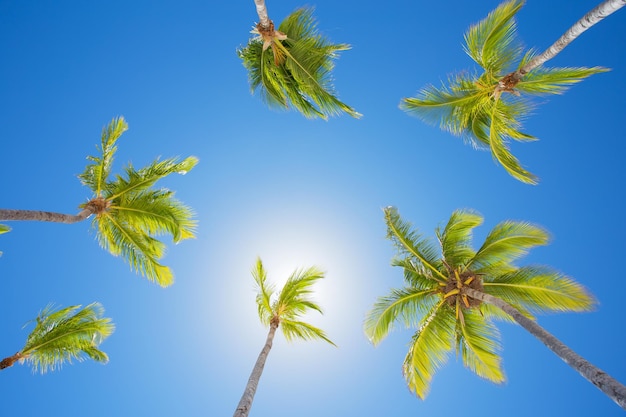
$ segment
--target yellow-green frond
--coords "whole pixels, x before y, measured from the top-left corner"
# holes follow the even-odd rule
[[[420,327],[412,338],[403,366],[403,374],[410,390],[423,400],[429,392],[430,383],[436,371],[445,364],[454,345],[455,313],[446,303],[442,301],[431,309],[422,321]]]
[[[323,340],[334,346],[337,345],[329,339],[324,331],[310,324],[301,321],[281,320],[280,328],[286,340],[290,342],[296,339],[307,340]]]
[[[264,325],[268,326],[274,314],[272,307],[271,298],[275,290],[274,285],[267,283],[267,274],[263,266],[261,259],[258,258],[251,272],[257,287],[257,291],[256,300],[259,317],[261,321]]]
[[[472,246],[472,232],[474,228],[482,224],[483,218],[480,214],[472,210],[455,210],[449,220],[442,232],[437,228],[436,233],[439,239],[442,250],[443,258],[450,267],[454,268],[465,264],[476,254]]]
[[[436,293],[436,288],[424,290],[412,288],[405,288],[403,289],[392,289],[390,293],[383,297],[379,297],[371,310],[367,313],[364,325],[364,331],[370,341],[375,345],[381,342],[388,334],[394,328],[394,324],[399,321],[407,328],[418,326],[424,316],[431,310],[434,305],[440,301],[440,295]]]
[[[501,350],[499,333],[496,327],[485,318],[479,311],[472,309],[463,309],[463,319],[457,321],[457,331],[459,334],[458,344],[457,348],[461,355],[464,365],[477,375],[490,381],[497,383],[501,383],[505,381],[505,376],[501,364],[501,358],[499,354]]]
[[[522,306],[525,310],[538,313],[556,311],[564,312],[569,311],[581,312],[593,309],[595,305],[595,301],[592,295],[582,286],[569,277],[546,266],[529,266],[520,268],[513,272],[502,275],[484,283],[484,291],[509,303]]]
[[[609,71],[609,69],[601,67],[594,67],[590,68],[580,67],[546,68],[541,66],[526,74],[516,87],[520,92],[525,93],[538,95],[547,94],[561,94],[567,90],[570,86],[579,82],[592,75]]]

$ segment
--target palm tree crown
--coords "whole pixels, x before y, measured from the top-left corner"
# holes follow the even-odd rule
[[[166,244],[155,238],[160,235],[167,234],[176,242],[193,237],[196,224],[191,210],[174,197],[174,192],[165,188],[155,188],[154,184],[160,179],[172,173],[185,174],[197,164],[197,158],[189,157],[181,161],[176,158],[153,161],[150,165],[138,170],[129,164],[125,169],[125,176],[117,175],[114,179],[110,179],[111,169],[118,139],[127,128],[125,120],[121,117],[114,119],[103,131],[100,151],[102,156],[88,158],[91,162],[79,177],[82,183],[90,188],[94,194],[92,199],[80,206],[94,214],[92,223],[97,231],[97,239],[102,247],[115,255],[121,255],[129,262],[133,269],[162,286],[169,286],[173,281],[173,275],[170,268],[158,263],[165,253]]]
[[[472,248],[472,230],[483,222],[482,216],[471,210],[455,210],[444,228],[436,231],[439,249],[412,229],[410,224],[402,220],[395,208],[390,207],[384,210],[389,238],[399,251],[392,264],[403,268],[406,286],[378,299],[365,321],[365,333],[375,345],[384,339],[397,321],[417,329],[412,339],[403,366],[403,372],[410,390],[423,399],[428,393],[430,381],[437,370],[444,365],[450,353],[455,347],[465,366],[481,377],[499,383],[506,379],[501,365],[499,334],[492,321],[498,319],[512,321],[511,317],[499,309],[470,294],[488,294],[503,300],[521,312],[524,316],[532,318],[534,313],[553,311],[585,311],[593,308],[594,300],[582,286],[560,273],[546,266],[516,267],[512,262],[524,255],[534,246],[547,244],[548,236],[543,229],[525,222],[504,221],[493,228],[477,251]]]
[[[293,107],[307,117],[312,118],[317,117],[325,119],[330,116],[344,112],[354,117],[360,117],[360,114],[337,98],[332,85],[331,72],[334,66],[333,61],[337,56],[337,52],[349,49],[348,44],[333,44],[319,34],[312,13],[312,9],[302,7],[289,15],[275,31],[272,20],[266,28],[259,22],[251,32],[259,36],[251,38],[245,47],[239,48],[237,52],[247,70],[252,92],[259,90],[264,101],[271,106],[285,109]]]
[[[81,361],[88,357],[98,362],[107,363],[108,355],[99,349],[99,344],[113,332],[114,326],[109,318],[101,317],[104,311],[101,305],[97,303],[93,303],[83,308],[79,305],[72,306],[54,311],[51,305],[44,309],[34,321],[35,327],[28,337],[24,347],[18,352],[12,356],[4,359],[0,362],[0,370],[12,366],[16,361],[30,363],[34,371],[38,371],[42,373],[59,368],[66,362],[71,363],[73,359]]]
[[[448,83],[440,88],[430,85],[422,89],[415,97],[403,99],[400,106],[405,111],[426,121],[440,124],[441,128],[462,137],[476,148],[490,149],[494,160],[501,164],[513,177],[525,183],[537,184],[537,177],[525,169],[510,151],[508,145],[509,139],[520,141],[532,141],[537,139],[520,131],[521,123],[533,108],[530,95],[561,94],[571,85],[593,74],[608,70],[599,67],[587,68],[547,68],[540,66],[527,70],[521,79],[512,82],[512,67],[524,68],[537,54],[533,49],[525,52],[517,37],[515,15],[523,5],[522,0],[512,0],[501,4],[479,23],[470,27],[465,36],[465,51],[480,67],[483,72],[465,72],[450,76]]]

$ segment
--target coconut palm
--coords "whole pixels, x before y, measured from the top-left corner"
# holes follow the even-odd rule
[[[546,266],[515,266],[512,262],[524,255],[534,246],[547,244],[548,233],[540,227],[524,222],[504,221],[493,228],[477,251],[472,248],[472,230],[484,220],[478,213],[470,210],[455,210],[444,228],[436,230],[439,248],[412,229],[411,224],[403,221],[395,208],[389,207],[384,210],[389,238],[399,251],[392,265],[403,267],[406,286],[378,299],[365,321],[365,332],[374,344],[380,343],[398,321],[417,330],[413,336],[403,366],[403,373],[410,390],[423,399],[428,393],[430,381],[437,370],[444,365],[451,351],[455,348],[466,367],[481,377],[496,383],[504,382],[505,377],[501,364],[499,334],[493,320],[504,320],[517,322],[537,337],[567,363],[621,406],[626,408],[626,387],[586,361],[534,322],[533,314],[545,312],[588,311],[594,306],[594,300],[584,288],[570,278]]]
[[[74,360],[81,361],[88,357],[98,362],[107,363],[108,355],[99,349],[100,343],[113,332],[114,326],[109,318],[101,317],[104,311],[101,305],[97,303],[93,303],[83,308],[79,305],[72,306],[54,311],[51,305],[45,308],[34,321],[35,327],[28,337],[23,348],[15,354],[0,361],[0,370],[13,366],[15,362],[28,362],[34,370],[42,373],[59,368],[65,363],[70,363]]]
[[[312,310],[322,313],[321,307],[309,297],[312,292],[311,287],[316,281],[324,277],[324,273],[314,267],[294,271],[280,291],[276,292],[274,285],[268,283],[266,272],[260,259],[257,259],[252,275],[258,288],[256,300],[259,317],[262,323],[270,328],[265,344],[258,357],[239,403],[234,413],[235,417],[248,416],[259,381],[277,329],[280,327],[287,341],[298,339],[309,340],[320,339],[335,345],[326,335],[324,331],[301,320],[301,316]]]
[[[250,39],[247,45],[238,49],[237,53],[247,70],[252,92],[259,91],[263,100],[270,106],[285,109],[293,107],[308,118],[325,118],[345,112],[354,117],[360,117],[359,113],[338,99],[332,85],[331,72],[334,66],[333,61],[337,56],[337,52],[349,49],[348,44],[333,44],[319,33],[310,8],[297,9],[282,22],[277,30],[268,16],[264,0],[255,0],[259,21],[251,33],[258,35]]]
[[[181,161],[176,158],[154,161],[144,168],[136,169],[130,164],[125,168],[125,176],[117,175],[111,179],[111,169],[118,139],[128,127],[123,117],[113,118],[109,125],[103,129],[101,143],[101,156],[89,156],[90,162],[79,177],[83,184],[90,188],[93,194],[89,201],[80,205],[81,211],[75,215],[40,211],[0,209],[0,220],[29,220],[71,223],[82,221],[93,215],[92,226],[96,229],[97,239],[101,246],[115,256],[121,255],[131,266],[137,272],[162,286],[167,286],[173,283],[173,274],[169,267],[162,265],[159,261],[165,254],[166,244],[156,238],[164,234],[170,235],[175,242],[193,237],[196,224],[191,210],[174,197],[174,192],[165,188],[157,188],[153,185],[160,179],[174,173],[185,174],[197,164],[197,158],[189,157]]]
[[[600,67],[587,68],[581,67],[546,68],[541,65],[555,55],[584,30],[624,4],[624,0],[609,0],[590,12],[544,53],[539,55],[533,49],[525,52],[517,38],[515,15],[525,3],[520,0],[512,0],[501,4],[483,20],[469,29],[465,35],[465,51],[481,68],[483,72],[463,72],[450,77],[447,84],[440,88],[430,85],[422,89],[415,97],[403,99],[400,106],[403,110],[428,122],[438,123],[441,128],[461,137],[478,149],[490,149],[494,160],[501,164],[513,177],[525,183],[536,184],[538,180],[536,176],[524,168],[519,161],[509,150],[509,141],[532,141],[537,139],[520,131],[522,121],[533,108],[532,96],[563,93],[569,86],[597,73],[608,70]],[[516,65],[518,70],[510,72]]]

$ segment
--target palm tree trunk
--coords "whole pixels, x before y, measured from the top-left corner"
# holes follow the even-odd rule
[[[525,65],[516,71],[509,74],[500,81],[498,88],[502,91],[509,91],[529,72],[553,58],[581,34],[588,29],[625,5],[626,5],[626,0],[605,0],[600,4],[586,14],[563,34],[558,40],[542,53],[534,58]]]
[[[234,414],[234,417],[244,417],[248,416],[261,375],[268,355],[271,348],[275,333],[278,326],[278,322],[272,321],[270,325],[270,329],[265,344],[258,357],[243,394],[237,407]]]
[[[271,23],[270,22],[270,18],[269,20],[267,9],[264,0],[254,0],[254,2],[256,6],[257,13],[259,17],[259,23],[263,28],[268,29],[269,29]]]
[[[13,355],[9,357],[5,358],[0,361],[0,370],[1,370],[5,369],[14,365],[14,363],[26,357],[26,355],[24,355],[20,352],[18,352]]]
[[[53,212],[26,210],[22,210],[0,209],[0,221],[41,221],[63,223],[69,224],[83,221],[93,214],[93,210],[91,208],[87,207],[76,215],[71,215]]]
[[[585,378],[597,387],[614,401],[622,408],[626,410],[626,386],[625,386],[592,364],[572,350],[532,320],[523,315],[516,309],[501,299],[471,288],[464,287],[463,291],[468,296],[496,306],[501,309],[509,315],[519,324],[536,337],[565,362],[577,371]]]

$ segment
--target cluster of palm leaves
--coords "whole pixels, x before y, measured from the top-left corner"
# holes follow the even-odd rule
[[[400,108],[428,122],[437,123],[445,130],[462,137],[477,148],[490,150],[494,159],[505,168],[510,175],[524,183],[537,184],[537,177],[523,167],[509,149],[509,140],[522,141],[534,141],[534,137],[521,131],[521,123],[533,108],[532,96],[562,93],[569,86],[589,76],[607,70],[599,67],[587,68],[547,68],[541,66],[527,70],[521,78],[514,76],[514,66],[524,68],[537,53],[533,49],[525,52],[517,37],[515,15],[523,5],[523,1],[513,0],[500,5],[478,24],[471,26],[465,35],[465,51],[475,63],[480,66],[482,72],[472,71],[456,74],[450,77],[447,84],[440,87],[430,85],[425,87],[414,97],[403,99]]]

